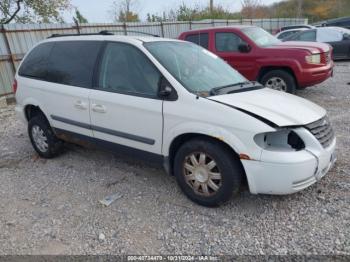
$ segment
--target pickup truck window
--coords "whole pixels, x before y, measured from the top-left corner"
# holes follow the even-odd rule
[[[215,42],[216,50],[220,52],[238,52],[239,50],[239,45],[245,42],[239,37],[239,36],[234,33],[230,32],[219,32],[215,34]]]
[[[225,86],[231,86],[248,81],[219,57],[205,49],[197,45],[186,42],[160,41],[158,42],[152,42],[144,43],[144,45],[148,50],[186,89],[193,93],[203,96],[208,96],[210,92],[213,88]],[[241,89],[241,85],[237,85],[235,89]]]
[[[269,33],[261,28],[257,27],[249,27],[242,29],[242,32],[249,38],[257,45],[261,47],[265,47],[277,44],[281,42],[280,40],[273,36]]]
[[[208,33],[202,33],[198,34],[199,33],[195,34],[191,34],[186,36],[185,39],[187,41],[194,43],[203,47],[204,48],[208,49],[209,45],[209,37]]]

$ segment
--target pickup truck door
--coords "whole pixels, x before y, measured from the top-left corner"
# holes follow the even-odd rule
[[[147,57],[136,47],[130,44],[114,42],[107,42],[101,59],[98,79],[95,84],[97,85],[90,93],[90,105],[91,127],[95,138],[121,145],[130,149],[137,149],[161,156],[163,119],[162,115],[163,101],[158,98],[158,84],[161,74]]]
[[[244,53],[239,51],[239,45],[245,43],[246,43],[240,36],[235,33],[231,32],[216,32],[213,37],[214,41],[213,50],[217,55],[223,59],[235,69],[238,71],[248,79],[251,80],[255,80],[255,75],[254,70],[255,66],[254,59],[252,52],[248,52]]]

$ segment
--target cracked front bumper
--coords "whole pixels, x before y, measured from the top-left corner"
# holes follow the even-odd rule
[[[251,194],[276,194],[281,195],[294,193],[304,189],[310,186],[325,176],[332,167],[336,161],[335,149],[336,145],[336,141],[335,137],[331,144],[326,148],[322,148],[317,141],[306,141],[307,146],[305,150],[283,152],[263,150],[261,159],[260,161],[242,160],[242,163],[246,172],[248,182]]]

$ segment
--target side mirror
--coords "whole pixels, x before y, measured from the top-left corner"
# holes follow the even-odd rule
[[[168,97],[172,92],[172,88],[169,86],[167,85],[165,86],[161,89],[159,91],[159,95],[162,97]]]
[[[350,34],[346,33],[343,35],[343,39],[346,40],[350,40]]]
[[[242,53],[248,53],[252,50],[251,49],[250,45],[246,43],[243,43],[238,46],[238,50]]]
[[[169,101],[173,101],[177,100],[178,97],[176,92],[167,79],[163,76],[161,76],[159,82],[159,87],[158,96],[162,98]]]

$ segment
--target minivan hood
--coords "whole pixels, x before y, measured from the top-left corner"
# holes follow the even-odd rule
[[[266,88],[263,89],[224,95],[209,97],[210,100],[216,101],[251,113],[265,119],[281,127],[286,126],[294,126],[305,125],[316,121],[325,116],[326,112],[323,108],[305,99],[279,91]]]
[[[330,45],[324,43],[312,42],[292,41],[289,41],[285,42],[281,42],[275,45],[271,46],[270,46],[267,48],[274,49],[294,49],[305,50],[310,52],[314,54],[319,53],[329,52],[330,50]]]

